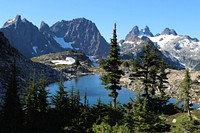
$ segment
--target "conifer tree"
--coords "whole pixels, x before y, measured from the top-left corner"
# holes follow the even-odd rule
[[[123,74],[122,70],[120,70],[120,67],[121,63],[119,57],[120,59],[120,51],[119,47],[117,43],[116,27],[116,23],[114,26],[113,34],[113,38],[111,40],[110,56],[109,57],[102,66],[103,68],[106,72],[106,74],[102,76],[102,82],[105,86],[106,84],[106,89],[111,90],[111,93],[108,95],[114,99],[114,105],[115,109],[117,105],[117,100],[118,94],[117,90],[121,90],[121,86],[118,84],[120,84],[119,80],[120,80],[122,74]]]
[[[142,82],[143,87],[144,91],[143,95],[144,97],[147,101],[147,106],[148,110],[152,110],[153,111],[158,112],[162,110],[162,105],[166,104],[167,100],[166,99],[168,98],[164,97],[164,89],[166,88],[165,83],[169,83],[167,81],[167,72],[165,72],[166,68],[166,63],[164,59],[160,60],[159,55],[159,51],[157,47],[150,44],[153,43],[149,40],[148,40],[146,45],[144,48],[144,54],[140,57],[141,59],[141,63],[137,63],[137,62],[134,64],[136,68],[134,68],[135,73],[131,75],[134,77],[131,77],[132,79],[137,78],[139,78]],[[156,96],[156,91],[160,91],[162,96],[160,98],[157,94]]]
[[[23,115],[22,106],[20,102],[19,86],[19,82],[17,80],[18,74],[18,70],[16,64],[16,60],[14,56],[14,60],[12,66],[10,78],[9,85],[8,83],[7,90],[5,96],[4,104],[3,109],[3,122],[4,126],[3,127],[5,128],[5,132],[18,132],[23,129],[20,129],[22,125]]]
[[[145,96],[148,100],[150,97],[150,95],[154,95],[155,93],[155,89],[156,79],[158,67],[158,52],[155,48],[150,45],[151,43],[151,41],[149,40],[144,48],[144,53],[142,57],[141,55],[142,63],[138,66],[139,68],[137,72],[137,74],[140,78],[141,76],[142,83],[144,87],[144,92],[143,96]]]
[[[192,119],[189,103],[190,99],[190,95],[191,83],[191,79],[189,73],[189,72],[187,69],[185,72],[185,76],[182,83],[181,82],[181,86],[183,89],[184,103],[184,110],[188,112],[188,116],[189,120],[193,120]]]
[[[46,87],[47,81],[45,77],[43,71],[40,76],[40,78],[38,86],[38,111],[42,113],[46,113],[47,111],[48,106],[48,102],[47,97],[48,99],[48,93],[45,89]]]
[[[25,106],[28,116],[33,115],[38,108],[38,102],[37,98],[38,100],[37,95],[38,97],[37,92],[37,87],[35,79],[35,69],[32,77],[31,75],[28,83],[27,92],[27,94],[25,99],[26,101],[25,100],[26,104],[25,102],[26,106],[26,108]]]
[[[88,108],[89,106],[89,102],[87,96],[87,90],[86,88],[84,95],[84,104],[85,108]]]
[[[167,66],[166,60],[163,58],[161,58],[160,67],[158,79],[158,88],[161,94],[161,96],[164,96],[165,93],[164,92],[167,87],[166,84],[170,83],[166,80],[168,80],[167,76],[169,73],[170,72],[166,72]]]
[[[53,98],[53,104],[55,105],[55,109],[61,111],[63,111],[67,109],[68,107],[69,109],[69,100],[67,91],[65,91],[64,82],[61,74],[60,78],[59,87],[58,91],[56,91],[56,94]]]

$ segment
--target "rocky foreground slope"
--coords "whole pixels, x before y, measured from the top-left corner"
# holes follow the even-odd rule
[[[57,70],[53,69],[50,67],[43,64],[37,63],[35,63],[25,57],[14,48],[10,45],[9,41],[5,38],[2,32],[0,32],[0,96],[1,94],[0,98],[5,94],[6,88],[10,80],[10,78],[12,67],[13,62],[15,56],[16,64],[16,65],[19,71],[18,81],[21,85],[21,89],[25,89],[31,75],[35,72],[36,79],[38,79],[41,73],[43,72],[49,83],[58,81],[59,79],[59,73]]]

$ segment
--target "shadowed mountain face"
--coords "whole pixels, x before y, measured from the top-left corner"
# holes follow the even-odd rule
[[[88,20],[84,18],[78,18],[80,19],[75,19],[71,21],[65,21],[63,20],[54,24],[50,29],[53,31],[54,35],[58,37],[64,38],[65,41],[71,43],[73,48],[76,49],[77,49],[83,52],[87,55],[102,56],[107,56],[109,52],[109,46],[108,44],[103,37],[102,37],[95,24]]]
[[[32,57],[40,55],[45,54],[52,52],[58,52],[64,50],[64,49],[60,47],[60,46],[51,36],[47,37],[46,37],[41,33],[37,27],[32,24],[32,23],[25,19],[23,19],[22,21],[21,16],[15,16],[17,17],[13,19],[8,21],[4,24],[3,28],[0,29],[0,31],[2,31],[8,39],[12,46],[14,47],[21,52],[24,56],[28,57]]]
[[[70,48],[71,49],[78,50],[85,53],[86,55],[95,56],[99,57],[104,56],[104,57],[108,55],[109,45],[101,35],[94,23],[84,18],[75,19],[71,21],[65,21],[63,20],[54,24],[53,26],[49,27],[49,25],[44,22],[42,22],[39,29],[29,21],[25,19],[21,19],[21,16],[17,15],[15,19],[8,20],[0,30],[3,32],[10,42],[12,46],[19,50],[23,55],[29,58],[45,54],[52,53],[60,52]]]
[[[42,71],[49,82],[54,82],[59,80],[59,72],[49,67],[39,63],[35,63],[31,61],[27,58],[25,57],[14,48],[11,46],[7,38],[6,39],[2,32],[0,32],[0,102],[2,99],[1,100],[3,94],[4,95],[6,90],[6,86],[8,85],[10,78],[12,67],[12,65],[15,57],[17,69],[19,70],[19,73],[18,80],[20,84],[20,88],[23,89],[25,89],[29,79],[32,74],[32,77],[35,70],[35,75],[36,79],[38,79]]]

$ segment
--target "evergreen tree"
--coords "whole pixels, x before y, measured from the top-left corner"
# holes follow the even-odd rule
[[[151,45],[151,41],[149,40],[146,45],[144,49],[144,54],[142,57],[141,55],[142,63],[140,66],[140,70],[138,72],[142,80],[142,82],[144,86],[144,96],[148,99],[150,96],[155,94],[155,88],[157,75],[158,67],[159,69],[158,62],[158,51],[156,47],[152,47]]]
[[[76,58],[75,61],[75,63],[74,63],[76,67],[79,67],[81,65],[79,60]]]
[[[30,80],[28,85],[26,99],[25,104],[27,116],[27,132],[36,132],[44,130],[48,124],[47,118],[47,113],[48,105],[47,96],[48,94],[46,90],[45,89],[47,82],[43,73],[41,73],[38,83],[37,81],[36,83],[35,70],[33,76],[30,77]]]
[[[185,76],[182,83],[181,84],[182,89],[183,87],[183,92],[184,106],[184,110],[188,112],[188,116],[189,120],[193,120],[192,119],[189,103],[190,99],[190,95],[191,83],[191,79],[189,73],[189,72],[187,69],[185,72]]]
[[[115,109],[117,105],[117,98],[118,94],[117,90],[121,90],[121,86],[118,84],[120,84],[119,80],[120,80],[122,74],[123,74],[122,70],[120,70],[120,67],[121,63],[119,58],[120,54],[119,51],[120,51],[119,47],[117,43],[116,27],[116,23],[114,26],[113,34],[113,38],[111,40],[110,56],[105,62],[102,66],[103,68],[106,72],[106,74],[102,76],[102,82],[105,86],[106,84],[106,89],[111,90],[111,93],[108,95],[111,97],[113,97],[114,101],[114,105]]]
[[[129,128],[133,132],[161,132],[169,130],[167,124],[166,125],[164,119],[161,119],[161,117],[153,112],[149,110],[148,109],[146,97],[144,98],[145,99],[141,98],[140,93],[139,93],[136,98],[131,109],[125,116],[124,122]]]
[[[8,85],[6,89],[7,89],[5,96],[4,104],[3,109],[3,123],[4,125],[2,129],[5,129],[4,133],[5,132],[18,132],[22,131],[23,114],[21,102],[20,104],[19,83],[17,80],[18,74],[18,70],[16,64],[16,60],[14,56],[14,60],[13,62],[11,71],[10,80]]]
[[[170,72],[166,72],[167,66],[167,64],[164,58],[162,58],[160,63],[160,67],[158,79],[159,80],[158,83],[158,87],[159,91],[161,94],[161,96],[164,96],[166,94],[164,92],[167,87],[166,84],[170,83],[166,80],[168,80],[167,76],[169,73]]]
[[[47,97],[48,99],[48,93],[45,89],[47,84],[47,81],[45,77],[43,71],[40,76],[40,78],[38,88],[38,106],[39,112],[46,113],[47,111],[48,106],[48,102]]]
[[[66,90],[65,92],[64,81],[61,73],[60,78],[60,82],[58,83],[59,87],[52,99],[52,102],[55,107],[54,110],[54,114],[56,115],[54,115],[56,120],[54,121],[58,126],[63,127],[67,125],[65,124],[68,124],[70,120],[69,119],[70,116],[69,107],[70,109],[68,93]]]
[[[141,58],[141,63],[139,63],[136,61],[133,62],[133,71],[130,77],[131,80],[140,79],[142,83],[144,91],[143,89],[143,93],[144,92],[142,95],[147,101],[147,109],[153,111],[158,112],[162,111],[162,106],[166,104],[168,99],[167,97],[164,97],[164,90],[166,87],[167,80],[167,76],[168,72],[165,71],[167,67],[166,63],[164,59],[160,60],[159,55],[159,51],[157,47],[158,46],[153,46],[151,41],[149,40],[148,40],[146,45],[144,48],[143,55],[139,58]],[[156,91],[158,91],[162,94],[161,95],[160,97],[157,93],[156,95]]]
[[[69,100],[67,91],[65,91],[64,83],[62,82],[64,82],[61,74],[60,78],[59,87],[58,91],[56,91],[56,94],[53,98],[53,104],[55,105],[55,109],[60,111],[64,111],[68,109],[66,108],[69,108]]]
[[[85,108],[89,108],[89,102],[87,96],[87,90],[86,88],[84,95],[84,104]]]
[[[35,69],[32,77],[31,75],[30,77],[27,89],[27,94],[25,99],[26,101],[25,100],[26,104],[25,102],[26,106],[25,104],[26,107],[25,108],[29,117],[29,115],[33,115],[33,114],[38,108],[38,102],[37,98],[38,100],[37,96],[38,98],[37,91],[37,87],[35,79]]]

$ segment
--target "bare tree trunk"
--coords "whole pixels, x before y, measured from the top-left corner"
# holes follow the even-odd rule
[[[189,108],[188,112],[188,116],[190,121],[192,120],[191,112]]]

